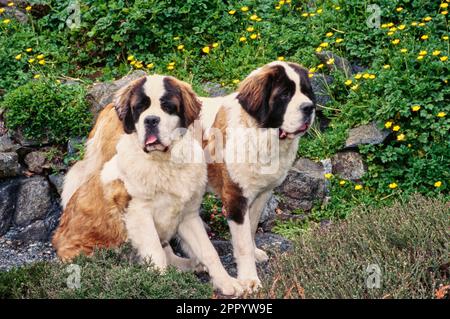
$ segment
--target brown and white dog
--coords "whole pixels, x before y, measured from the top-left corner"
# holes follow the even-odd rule
[[[256,247],[254,239],[261,213],[274,188],[282,183],[295,160],[300,136],[304,134],[314,121],[315,113],[315,97],[308,76],[307,70],[297,64],[277,61],[266,65],[252,72],[241,84],[238,91],[228,96],[216,98],[201,98],[203,105],[200,117],[206,133],[208,156],[208,185],[221,199],[228,218],[235,258],[238,266],[238,277],[247,289],[257,289],[260,284],[256,269],[255,260],[263,261],[268,259],[266,253]],[[239,155],[244,155],[239,161]]]
[[[90,254],[95,247],[106,247],[117,246],[129,239],[143,260],[151,260],[157,268],[164,270],[170,263],[182,269],[193,269],[200,263],[207,268],[214,286],[229,295],[239,295],[244,291],[239,281],[228,275],[208,237],[199,215],[199,209],[207,182],[207,169],[201,145],[193,136],[192,122],[199,116],[201,104],[189,85],[172,77],[153,75],[136,80],[118,92],[114,105],[107,106],[98,119],[88,141],[86,158],[73,167],[65,181],[63,196],[64,209],[61,221],[52,241],[60,259],[69,260],[82,252]],[[190,259],[176,256],[168,243],[177,233]],[[192,153],[200,154],[200,161],[193,161]],[[183,162],[174,159],[190,158]]]

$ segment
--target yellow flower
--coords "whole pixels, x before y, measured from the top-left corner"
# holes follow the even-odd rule
[[[374,74],[370,74],[369,77],[369,79],[375,79],[376,77],[376,75]]]
[[[417,26],[418,24],[419,23],[415,21],[411,23],[411,26]]]
[[[33,58],[31,58],[27,61],[31,64],[35,62],[35,59]]]
[[[333,65],[335,61],[334,58],[331,58],[327,60],[326,64],[329,65]]]
[[[443,15],[447,15],[448,13],[448,11],[442,11],[441,14]]]
[[[362,75],[361,73],[357,73],[354,77],[355,79],[359,79],[363,76]]]
[[[391,31],[386,34],[389,36],[391,36],[395,33]]]
[[[30,11],[32,10],[32,6],[28,6],[24,9],[29,12]]]
[[[432,17],[428,16],[424,18],[423,21],[424,21],[428,22],[432,20]]]
[[[362,185],[358,184],[356,185],[355,185],[354,189],[356,190],[360,190],[364,187]]]
[[[343,41],[343,39],[341,38],[337,38],[335,42],[338,43],[344,42]]]
[[[279,3],[280,5],[284,5],[285,4],[285,0],[280,0]]]
[[[241,9],[242,12],[246,12],[250,9],[249,8],[248,6],[245,6],[241,7]]]
[[[248,27],[246,30],[249,32],[253,32],[254,31],[254,27],[250,26],[252,27]]]
[[[420,56],[424,56],[427,55],[427,51],[423,50],[422,49],[419,53]]]
[[[336,10],[338,11],[342,8],[340,6],[336,6],[335,9]]]
[[[32,48],[28,48],[24,51],[28,52],[32,52],[33,49]]]
[[[146,65],[147,69],[152,69],[154,67],[154,63],[150,63]]]
[[[144,66],[143,65],[141,61],[137,61],[135,64],[135,68],[140,69]]]
[[[234,15],[236,12],[236,10],[231,10],[227,12],[231,15]]]
[[[20,60],[22,58],[22,54],[19,54],[15,56],[16,61],[17,60]]]
[[[46,63],[47,62],[43,59],[42,59],[37,62],[41,65],[45,65]]]
[[[10,7],[14,6],[14,3],[13,2],[9,2],[7,5]]]
[[[4,13],[5,11],[5,9],[4,8],[0,8],[0,14]]]
[[[400,134],[397,136],[397,140],[400,141],[404,141],[406,137],[405,138],[405,134]]]
[[[352,86],[351,89],[351,90],[355,91],[360,87],[358,86],[360,85],[356,84]]]
[[[403,9],[403,7],[400,7],[396,8],[397,13],[398,12],[401,12]]]
[[[399,131],[400,130],[400,126],[399,125],[395,125],[393,128],[393,131]]]
[[[285,59],[285,57],[284,56],[280,56],[276,59],[279,61],[284,61]]]
[[[167,68],[167,70],[173,70],[174,69],[174,65],[168,65]]]
[[[403,25],[399,25],[398,28],[400,30],[404,30],[406,27],[406,25],[402,24]]]
[[[389,69],[390,67],[390,65],[388,64],[384,65],[383,64],[383,69]]]
[[[308,13],[304,13],[303,12],[302,17],[308,17],[309,14]]]
[[[408,50],[405,48],[403,48],[399,51],[402,53],[407,53]]]
[[[320,44],[320,47],[324,48],[329,46],[329,43],[328,42],[324,42]]]
[[[212,44],[212,46],[213,48],[217,48],[219,45],[220,44],[216,42]]]
[[[240,80],[239,79],[235,79],[231,82],[234,84],[236,84],[240,83]]]
[[[326,37],[332,37],[333,35],[333,33],[332,32],[328,32],[327,34],[326,32]]]
[[[394,39],[392,42],[392,44],[396,45],[400,43],[400,40],[398,39]]]
[[[425,23],[424,22],[420,23],[417,25],[421,27],[425,26]]]
[[[442,3],[440,6],[440,8],[447,8],[448,7],[448,3]]]
[[[314,76],[314,73],[308,73],[308,77],[311,78],[315,77]]]
[[[442,39],[446,41],[450,40],[449,39],[449,37],[447,36],[442,36]]]
[[[39,79],[40,78],[40,74],[35,74],[33,78],[35,79]]]
[[[276,11],[277,10],[280,10],[282,8],[280,7],[282,6],[279,5],[275,6]]]
[[[423,60],[424,56],[419,56],[418,55],[417,60]]]
[[[320,46],[316,48],[315,51],[319,53],[320,51],[321,53],[322,49]]]
[[[341,180],[339,183],[339,185],[343,186],[344,184],[345,186],[346,182],[345,180]]]
[[[319,14],[320,14],[324,11],[323,10],[322,8],[318,9],[315,11]]]
[[[127,57],[127,60],[130,61],[134,61],[135,59],[136,58],[132,55],[131,55]],[[39,60],[39,57],[38,58]]]
[[[437,118],[438,117],[442,118],[446,116],[446,113],[444,112],[440,112],[437,114]]]
[[[167,65],[171,66],[175,66],[175,62],[171,62]]]
[[[179,38],[181,37],[177,36],[172,39],[175,41],[177,41],[181,39]]]
[[[363,76],[364,79],[369,79],[370,78],[370,74],[368,73],[364,73]]]
[[[437,56],[441,54],[441,51],[440,50],[436,50],[432,52],[433,57],[434,56]]]
[[[442,183],[441,181],[438,181],[434,183],[434,187],[438,188],[441,187]]]
[[[345,81],[345,85],[349,86],[354,82],[350,79]]]
[[[427,35],[422,35],[421,38],[422,40],[426,40],[430,37]]]
[[[317,69],[322,69],[324,66],[324,64],[319,64],[317,67]]]
[[[258,16],[256,14],[252,14],[254,15],[250,16],[250,20],[254,21],[258,19]]]
[[[393,124],[393,122],[391,121],[387,121],[384,126],[386,127],[384,128],[390,128]]]
[[[5,19],[4,21],[3,19],[3,24],[8,24],[12,21],[9,19]]]
[[[262,20],[263,19],[259,17],[256,19],[257,22],[261,22]]]
[[[389,28],[395,25],[394,24],[394,23],[391,22],[387,24],[387,28],[388,26]]]
[[[390,189],[394,189],[398,187],[398,185],[394,182],[395,183],[390,183],[389,186]]]
[[[415,112],[419,111],[421,108],[421,106],[417,105],[415,105],[411,107],[412,111]]]
[[[250,35],[251,40],[252,39],[256,39],[257,38],[257,34],[254,33]]]
[[[386,28],[389,26],[387,24],[383,24],[382,23],[381,28]]]
[[[439,60],[443,61],[443,62],[448,60],[448,56],[443,56],[439,58],[441,59]]]
[[[182,44],[181,44],[177,46],[178,51],[179,50],[183,50],[184,49],[184,45]]]
[[[326,179],[331,179],[333,176],[333,174],[331,173],[327,173],[324,175]]]
[[[240,37],[239,40],[241,42],[245,42],[247,40],[246,37]]]
[[[389,31],[394,32],[398,29],[395,27],[393,27],[389,29]]]
[[[134,66],[135,65],[137,61],[133,60],[130,62],[130,65]]]

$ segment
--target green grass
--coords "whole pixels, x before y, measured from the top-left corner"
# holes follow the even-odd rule
[[[125,246],[120,251],[106,250],[98,251],[93,258],[79,257],[72,263],[80,267],[80,289],[69,288],[67,281],[70,275],[74,273],[67,264],[52,262],[41,262],[4,272],[0,272],[0,299],[11,298],[57,298],[70,299],[99,298],[103,299],[130,298],[134,299],[149,298],[153,299],[166,298],[209,298],[213,295],[211,285],[201,283],[193,273],[182,273],[170,267],[163,275],[146,265],[133,262],[130,258],[129,248]]]
[[[435,292],[442,284],[447,286],[450,282],[448,244],[448,232],[450,212],[450,202],[442,199],[428,199],[417,194],[405,202],[396,201],[392,206],[379,208],[361,206],[353,210],[348,219],[334,224],[327,228],[317,227],[296,235],[294,252],[278,256],[272,266],[273,275],[265,280],[265,287],[257,297],[272,298],[434,298]],[[381,271],[381,288],[368,289],[365,282],[368,276],[367,267],[373,264],[378,265]]]

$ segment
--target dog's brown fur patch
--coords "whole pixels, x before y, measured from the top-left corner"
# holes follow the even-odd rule
[[[123,243],[127,238],[125,226],[122,220],[122,215],[127,207],[131,199],[124,186],[122,181],[116,179],[104,186],[100,179],[100,173],[93,176],[74,193],[67,205],[62,215],[60,224],[52,239],[52,243],[57,252],[57,255],[64,261],[68,261],[82,253],[88,255],[92,254],[95,247],[116,247]]]

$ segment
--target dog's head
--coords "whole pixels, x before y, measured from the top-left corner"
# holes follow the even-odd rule
[[[308,71],[300,65],[294,63],[282,62],[277,61],[268,64],[254,71],[243,81],[238,90],[237,98],[247,113],[255,119],[260,127],[267,128],[279,128],[279,139],[289,138],[293,138],[298,135],[303,135],[311,125],[314,120],[315,114],[315,98],[308,75]]]
[[[117,92],[115,100],[115,107],[118,115],[123,124],[125,133],[130,134],[136,133],[139,142],[145,152],[158,151],[167,151],[177,134],[175,134],[178,129],[188,127],[199,115],[201,108],[201,103],[188,84],[169,76],[152,75],[140,78],[132,82],[127,86]]]

